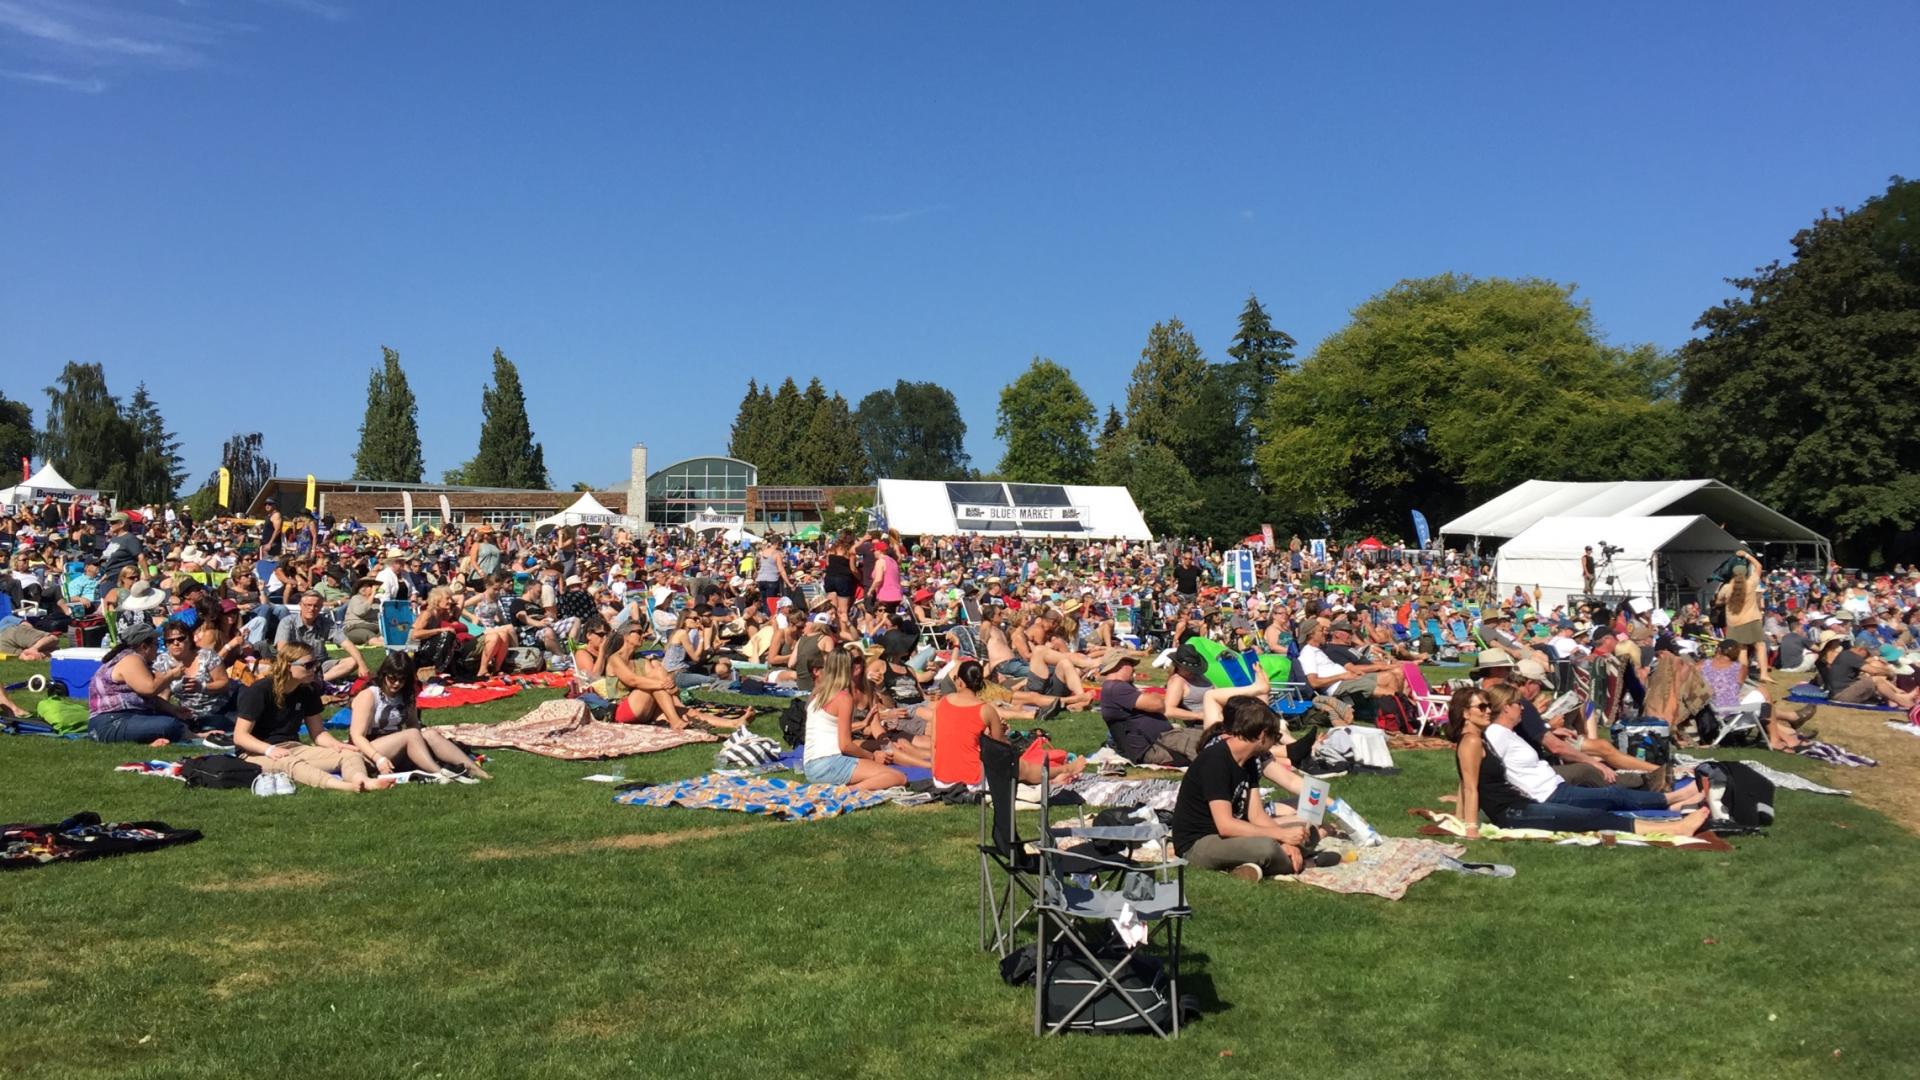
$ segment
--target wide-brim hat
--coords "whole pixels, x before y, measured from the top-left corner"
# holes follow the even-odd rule
[[[163,605],[167,599],[166,593],[147,581],[139,581],[131,588],[126,598],[122,600],[119,606],[122,610],[141,611],[148,611]]]
[[[1476,656],[1475,666],[1476,670],[1489,670],[1514,667],[1514,660],[1509,654],[1502,650],[1496,649],[1481,650]]]

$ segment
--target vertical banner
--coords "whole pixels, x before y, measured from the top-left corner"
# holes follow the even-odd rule
[[[402,491],[403,505],[403,515],[402,532],[410,530],[413,524],[414,510],[411,491]]]
[[[1273,528],[1271,524],[1262,524],[1261,529],[1262,534],[1266,548],[1270,551],[1274,550],[1275,546],[1275,536]]]
[[[1224,587],[1230,592],[1247,592],[1255,589],[1255,583],[1252,552],[1246,549],[1234,549],[1224,553],[1222,569]]]
[[[447,496],[444,493],[439,496],[439,502],[443,525],[450,525],[452,518],[450,503]]]
[[[1310,541],[1309,546],[1310,556],[1317,561],[1325,563],[1327,556],[1327,538],[1317,538]]]
[[[1430,541],[1430,534],[1428,521],[1420,511],[1414,509],[1411,513],[1418,547],[1425,550],[1428,546]]]
[[[230,470],[224,466],[219,469],[218,476],[218,485],[217,502],[223,508],[230,508],[230,493],[231,477]]]
[[[306,481],[305,509],[310,512],[316,510],[317,483],[314,474],[307,474]]]

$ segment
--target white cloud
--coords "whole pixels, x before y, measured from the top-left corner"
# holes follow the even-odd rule
[[[331,0],[178,0],[172,11],[108,0],[0,0],[0,67],[11,79],[88,92],[100,92],[110,85],[96,73],[109,69],[183,69],[204,65],[219,51],[260,27],[225,17],[213,9],[244,2],[255,8],[266,6],[336,23],[349,17],[350,9]]]
[[[861,216],[861,220],[866,223],[891,225],[904,223],[919,217],[947,209],[944,203],[932,206],[892,211],[866,213]]]
[[[103,79],[96,77],[71,77],[45,72],[0,70],[0,78],[42,85],[84,93],[100,93],[107,89],[108,85]]]

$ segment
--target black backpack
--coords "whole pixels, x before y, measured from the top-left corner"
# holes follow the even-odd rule
[[[803,744],[805,737],[807,705],[808,698],[794,698],[788,702],[779,717],[779,726],[782,737],[789,748],[799,747]]]
[[[1715,762],[1709,761],[1696,766],[1696,775],[1709,781],[1710,829],[1718,829],[1725,824],[1746,830],[1771,826],[1774,820],[1775,784],[1745,763],[1736,761]]]
[[[1117,979],[1076,1014],[1065,1030],[1094,1033],[1121,1033],[1153,1031],[1128,1004],[1129,999],[1165,1030],[1171,1029],[1173,1004],[1163,966],[1158,958],[1137,952],[1123,967]],[[1046,1024],[1056,1023],[1103,980],[1100,971],[1078,954],[1050,948],[1044,1012]],[[1011,985],[1032,985],[1037,960],[1031,946],[1009,954],[1001,962],[1001,977]],[[1111,953],[1102,949],[1103,958],[1112,961]]]
[[[247,788],[263,773],[260,767],[232,754],[212,754],[182,759],[180,776],[189,786],[219,789]]]

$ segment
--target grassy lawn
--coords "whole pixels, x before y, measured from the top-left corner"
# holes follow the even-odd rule
[[[821,823],[789,826],[743,815],[615,807],[609,788],[578,780],[603,766],[494,752],[495,784],[265,799],[110,771],[120,761],[180,753],[34,738],[0,738],[0,820],[44,822],[90,808],[113,820],[155,818],[206,832],[200,844],[127,858],[41,868],[0,878],[0,1072],[25,1077],[230,1075],[373,1076],[1059,1075],[1578,1076],[1913,1076],[1920,1054],[1913,883],[1920,878],[1920,839],[1854,800],[1781,792],[1777,828],[1725,855],[1476,843],[1472,855],[1517,866],[1511,881],[1432,876],[1397,903],[1207,874],[1190,880],[1189,985],[1208,1009],[1176,1044],[1133,1038],[1031,1038],[1031,996],[1000,984],[992,960],[976,951],[975,810],[887,807]],[[1430,804],[1453,783],[1448,755],[1400,753],[1401,775],[1336,781],[1334,787],[1387,833],[1411,833],[1404,807]],[[665,780],[704,771],[712,747],[690,747],[627,762],[630,777]],[[1048,725],[1067,747],[1092,750],[1104,730],[1086,714]],[[510,719],[539,699],[528,695],[432,719]],[[1852,776],[1778,756],[1774,764],[1848,787]],[[9,682],[32,668],[0,663]]]

